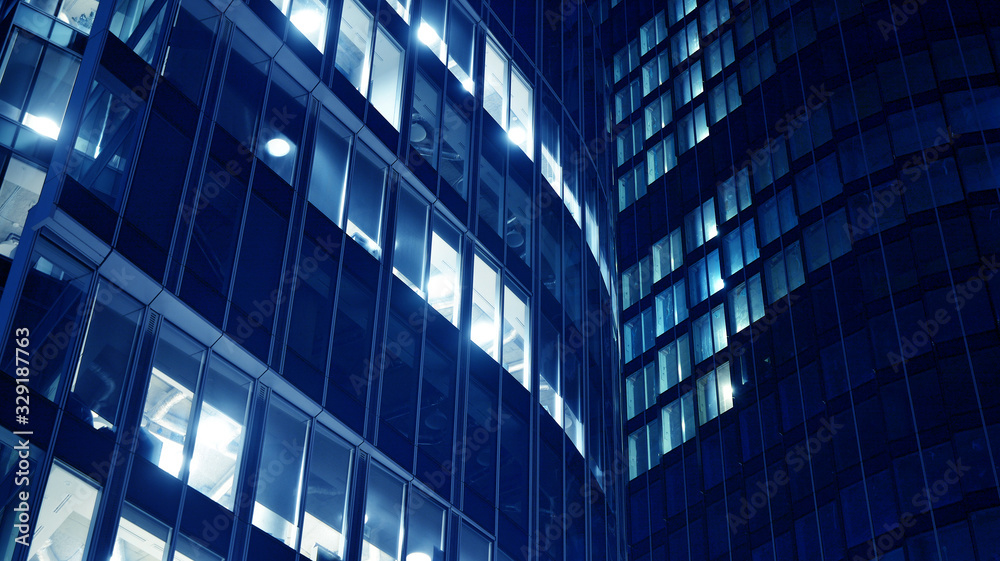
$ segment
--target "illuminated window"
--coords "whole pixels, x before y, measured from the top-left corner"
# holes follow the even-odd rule
[[[355,0],[346,0],[344,3],[335,62],[336,68],[342,72],[356,89],[364,94],[368,92],[369,72],[370,68],[369,61],[374,22],[373,17]]]
[[[375,42],[374,57],[372,62],[370,99],[373,107],[379,111],[395,129],[399,130],[403,63],[403,50],[389,35],[383,27],[379,26]]]
[[[495,121],[500,124],[502,128],[507,129],[507,96],[508,92],[509,64],[506,56],[500,48],[491,41],[487,41],[485,54],[484,91],[483,103],[485,111],[492,116]]]
[[[498,304],[500,283],[499,274],[496,268],[489,264],[477,253],[474,258],[471,336],[473,342],[475,343],[494,359],[498,358],[497,340],[499,333],[499,310]]]
[[[46,482],[41,504],[37,511],[32,511],[32,517],[37,520],[28,552],[28,559],[34,560],[63,558],[64,552],[74,552],[78,559],[84,559],[88,552],[91,524],[93,520],[100,492],[94,483],[87,479],[78,475],[56,462],[52,467]]]
[[[518,72],[512,69],[510,85],[510,114],[508,134],[512,142],[521,148],[529,158],[533,158],[533,91],[527,80]]]
[[[247,376],[217,357],[213,357],[202,384],[201,394],[197,399],[195,394],[207,355],[206,350],[167,322],[161,327],[145,401],[137,451],[165,471],[184,480],[187,464],[190,459],[188,484],[223,506],[232,510],[245,434],[246,420],[252,382]],[[195,439],[191,459],[184,457],[185,443],[190,436]],[[193,435],[191,421],[196,407],[199,411]]]
[[[457,326],[459,318],[460,290],[460,247],[461,235],[458,230],[436,213],[433,218],[431,237],[430,262],[427,293],[430,305]]]
[[[530,390],[531,383],[529,353],[529,315],[526,299],[519,291],[508,284],[504,287],[503,330],[502,338],[503,342],[502,357],[502,366],[526,388]]]

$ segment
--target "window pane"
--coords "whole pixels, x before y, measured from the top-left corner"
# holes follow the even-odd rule
[[[462,561],[490,561],[491,557],[491,544],[489,540],[484,537],[468,525],[463,523],[460,536],[460,550],[458,558]]]
[[[44,136],[56,139],[60,130],[72,87],[81,63],[76,57],[50,46],[45,49],[23,118],[22,123]]]
[[[483,107],[503,128],[507,129],[507,96],[508,62],[506,57],[499,47],[488,41],[486,45],[485,59],[484,90]]]
[[[512,142],[521,148],[529,158],[533,158],[533,98],[532,89],[525,78],[518,72],[512,70],[511,74],[510,97],[510,111],[509,136]]]
[[[328,9],[325,0],[293,0],[289,17],[290,21],[320,52],[324,52],[327,24]]]
[[[307,486],[300,552],[303,556],[316,561],[325,561],[344,558],[346,523],[345,513],[350,485],[350,474],[352,449],[349,445],[326,428],[317,425],[310,456],[310,471]]]
[[[717,417],[718,413],[717,391],[715,373],[714,371],[697,380],[699,424],[703,424]]]
[[[756,321],[765,315],[764,308],[761,282],[759,274],[752,276],[748,282],[749,288],[748,293],[749,297],[750,313],[752,321]]]
[[[222,561],[222,558],[216,555],[186,536],[180,535],[177,540],[174,556],[172,558],[173,561]]]
[[[114,93],[102,83],[95,81],[92,85],[74,145],[74,156],[80,165],[69,168],[67,173],[83,185],[104,203],[113,208],[117,208],[121,191],[119,178],[128,160],[129,150],[133,137],[131,130],[134,126],[138,111],[132,98],[127,99]],[[122,83],[114,83],[114,89],[127,91]]]
[[[66,408],[97,428],[107,427],[113,429],[117,422],[117,414],[137,330],[145,307],[103,279],[99,284],[95,304],[86,330],[80,361],[71,388],[71,394]]]
[[[646,472],[648,468],[648,448],[646,427],[644,426],[629,435],[628,443],[629,461],[629,472],[630,480]]]
[[[215,38],[222,16],[213,9],[205,9],[210,4],[194,0],[182,0],[180,8],[171,32],[168,47],[168,55],[164,61],[162,75],[175,85],[191,100],[200,100],[212,55]]]
[[[270,58],[247,37],[238,31],[234,36],[227,67],[225,78],[218,108],[218,121],[237,141],[252,146],[264,99]]]
[[[0,190],[0,254],[12,259],[16,251],[29,210],[36,204],[45,176],[45,172],[15,157],[11,157]]]
[[[366,500],[361,561],[394,561],[400,558],[401,545],[403,504],[405,488],[403,483],[380,466],[372,462],[368,476]]]
[[[116,560],[120,559],[132,561],[162,561],[164,557],[166,542],[169,535],[169,528],[155,519],[126,503],[120,518],[112,555],[112,559]]]
[[[723,248],[725,255],[725,274],[727,277],[735,273],[743,268],[743,260],[741,238],[741,231],[737,229],[724,237],[723,242]]]
[[[529,323],[527,301],[519,292],[507,285],[504,294],[503,364],[504,368],[530,390],[531,378],[527,343],[530,339],[528,329]]]
[[[744,329],[750,325],[750,318],[747,300],[747,290],[745,284],[741,284],[729,292],[729,304],[731,312],[732,332],[734,334]]]
[[[90,535],[90,528],[98,498],[99,490],[88,480],[79,476],[55,462],[50,472],[39,511],[33,515],[37,521],[27,558],[33,561],[45,559],[62,559],[67,551],[78,555],[77,559],[85,558]]]
[[[755,261],[759,256],[759,250],[756,239],[756,232],[754,228],[754,220],[751,219],[741,226],[743,242],[743,248],[746,265]]]
[[[460,245],[461,234],[451,224],[435,213],[431,243],[430,270],[428,282],[428,302],[451,322],[457,326],[459,317],[460,291]]]
[[[45,42],[27,33],[15,30],[11,48],[7,52],[7,58],[4,63],[0,80],[0,113],[15,120],[19,120],[32,83],[36,67],[45,49]]]
[[[381,222],[387,167],[369,148],[359,145],[354,161],[348,205],[348,220],[346,233],[378,259],[381,253]]]
[[[392,40],[384,29],[379,27],[376,38],[371,78],[371,92],[370,99],[373,107],[379,111],[395,129],[399,130],[401,81],[403,65],[402,58],[403,53],[401,48]]]
[[[258,157],[288,183],[294,183],[293,177],[301,149],[302,136],[305,123],[307,92],[284,71],[275,68],[272,74],[272,82],[265,106],[265,118],[259,131],[258,146]]]
[[[437,167],[438,149],[440,91],[426,77],[423,73],[419,72],[415,75],[409,137],[409,141],[412,146],[431,167]]]
[[[410,495],[408,503],[408,519],[406,533],[406,551],[405,560],[410,561],[439,561],[445,559],[444,544],[444,536],[446,524],[445,510],[421,492],[413,491]]]
[[[680,398],[664,407],[661,412],[662,438],[662,446],[663,454],[671,451],[682,443],[683,424]]]
[[[694,392],[689,392],[681,397],[683,440],[686,442],[695,436],[695,427]]]
[[[498,319],[499,272],[488,264],[477,254],[474,259],[473,280],[473,291],[471,333],[472,341],[494,358],[498,359],[497,339],[499,332]]]
[[[213,357],[207,372],[202,396],[189,481],[189,485],[227,508],[232,509],[246,431],[246,418],[253,382],[250,378],[218,357]]]
[[[728,345],[725,308],[724,303],[712,310],[712,324],[714,344],[716,352],[720,352]]]
[[[642,370],[629,376],[626,380],[627,420],[631,418],[645,410],[645,394],[643,386],[643,382],[644,374]]]
[[[309,201],[312,204],[338,226],[342,227],[343,210],[345,199],[352,134],[343,124],[324,108],[320,115],[308,195]]]
[[[656,296],[655,302],[656,314],[656,336],[661,335],[670,329],[674,327],[675,314],[673,298],[673,289],[669,287]]]
[[[441,139],[439,171],[442,179],[446,182],[464,199],[468,196],[468,189],[466,181],[469,152],[469,122],[462,112],[449,103],[445,103],[441,130]]]
[[[448,19],[448,67],[459,79],[465,89],[470,92],[474,92],[473,71],[473,64],[475,49],[475,24],[464,8],[452,1],[449,6]]]
[[[397,211],[397,220],[393,258],[394,273],[407,283],[419,294],[424,295],[424,275],[428,213],[428,203],[405,185],[399,192],[399,197]]]
[[[373,17],[355,0],[348,0],[344,3],[335,63],[336,68],[342,72],[353,86],[364,94],[368,91],[369,71],[369,60],[373,28]]]
[[[301,483],[308,418],[301,412],[274,394],[268,404],[257,481],[268,482],[257,486],[252,524],[293,548],[296,542],[298,528],[296,524],[300,505]]]
[[[719,397],[719,412],[723,413],[731,409],[734,403],[733,398],[733,389],[731,381],[731,376],[730,363],[726,362],[718,367],[716,371]]]
[[[713,353],[713,345],[710,316],[707,314],[694,320],[692,326],[695,349],[695,363],[699,363],[711,356]]]
[[[155,464],[177,478],[184,465],[184,447],[188,433],[194,394],[205,356],[205,349],[170,324],[164,323],[161,328],[155,354],[141,422],[142,433],[137,450]]]

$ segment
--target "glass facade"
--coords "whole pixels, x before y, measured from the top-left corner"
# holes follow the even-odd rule
[[[1000,14],[995,3],[972,0],[901,2],[857,0],[607,0],[593,4],[602,33],[612,105],[607,136],[618,194],[617,242],[624,369],[621,376],[627,454],[628,556],[629,560],[995,560],[1000,542],[1000,392],[995,391],[1000,352],[998,263],[998,81]]]
[[[215,1],[25,0],[0,7],[0,333],[0,402],[0,560],[203,560],[422,561],[605,560],[626,555],[622,416],[619,410],[618,298],[610,170],[600,147],[588,141],[604,126],[607,93],[599,29],[587,10],[574,8],[560,25],[535,26],[552,14],[551,6],[458,0],[251,0],[229,4]]]

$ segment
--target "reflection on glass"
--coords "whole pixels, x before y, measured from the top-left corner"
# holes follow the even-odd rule
[[[71,387],[71,394],[67,402],[67,410],[92,423],[95,428],[115,428],[117,413],[135,337],[144,308],[142,304],[122,292],[119,288],[101,279],[98,287],[94,305],[84,337],[83,349]]]
[[[441,139],[439,171],[442,179],[450,185],[464,200],[467,196],[467,184],[465,180],[467,175],[467,164],[469,152],[469,121],[461,112],[450,103],[445,103],[441,131]]]
[[[120,519],[112,553],[111,561],[160,561],[164,560],[166,543],[170,530],[164,525],[126,502]]]
[[[352,85],[363,94],[368,92],[370,47],[373,29],[373,17],[355,0],[348,0],[344,3],[335,63],[336,68],[344,74]]]
[[[424,283],[427,223],[428,219],[428,203],[408,187],[403,187],[399,192],[395,238],[393,256],[393,272],[419,294],[424,296]]]
[[[457,326],[459,318],[459,307],[461,294],[460,287],[460,246],[461,234],[452,225],[436,213],[433,219],[433,226],[431,244],[430,267],[427,290],[428,303],[450,321]]]
[[[59,463],[54,463],[49,475],[40,508],[32,513],[37,521],[28,554],[29,561],[48,561],[54,559],[82,559],[86,556],[91,524],[98,499],[99,491],[91,482],[64,468]]]
[[[138,452],[175,477],[179,477],[184,465],[184,449],[191,416],[194,393],[205,355],[203,348],[170,324],[164,323],[160,333],[145,401],[141,424],[142,432],[139,439]]]
[[[498,358],[497,340],[499,329],[498,297],[499,293],[499,275],[496,269],[484,261],[480,255],[476,254],[474,261],[471,336],[472,341],[494,358]]]
[[[417,491],[413,491],[410,495],[408,503],[408,520],[406,536],[406,561],[444,561],[445,510],[425,495]]]
[[[144,0],[119,0],[117,4],[109,27],[110,31],[136,52],[147,63],[152,64],[156,48],[163,30],[162,21],[167,3]],[[149,14],[149,9],[157,8],[157,13],[153,15]]]
[[[90,33],[99,3],[97,0],[63,0],[57,19],[69,24],[76,29],[86,34]]]
[[[507,127],[507,99],[508,61],[502,50],[489,40],[486,44],[485,60],[484,89],[483,107],[505,130]]]
[[[318,427],[313,443],[311,455],[300,550],[301,555],[315,561],[330,561],[344,558],[346,525],[345,511],[347,503],[352,450],[348,444],[324,427]]]
[[[381,113],[395,129],[399,130],[400,112],[400,97],[402,81],[402,49],[394,42],[383,28],[379,27],[375,42],[374,57],[372,66],[370,99],[373,107]]]
[[[559,127],[555,119],[543,104],[542,108],[541,139],[541,173],[544,178],[557,194],[562,195],[562,170],[559,160],[560,139],[559,134]]]
[[[359,145],[354,161],[348,207],[347,235],[359,243],[370,253],[378,259],[381,254],[381,218],[387,167],[376,154],[366,147]]]
[[[307,93],[303,87],[280,68],[275,68],[272,73],[272,82],[264,108],[266,117],[262,122],[258,134],[257,149],[258,157],[288,183],[292,183],[300,150],[302,134],[305,122]]]
[[[22,123],[42,135],[54,139],[58,137],[69,98],[80,64],[77,58],[56,48],[49,47],[45,50],[35,78],[35,82],[22,118]],[[12,57],[17,55],[12,53]]]
[[[80,165],[70,167],[68,174],[86,187],[103,202],[113,208],[117,208],[121,191],[119,177],[126,165],[130,146],[134,136],[128,132],[134,127],[141,100],[126,89],[124,85],[112,78],[108,78],[108,87],[97,80],[92,83],[77,136],[74,145],[74,156]],[[113,92],[129,92],[126,97]]]
[[[519,292],[507,285],[504,290],[503,353],[503,367],[520,382],[526,388],[530,390],[531,379],[530,374],[530,365],[527,344],[529,340],[528,327],[528,310],[525,299]]]
[[[342,226],[343,212],[346,192],[350,151],[353,136],[347,128],[327,110],[323,109],[320,115],[308,195],[309,201],[336,225]]]
[[[245,418],[248,407],[252,382],[250,378],[219,358],[213,358],[207,373],[202,396],[191,466],[189,485],[227,508],[232,509],[234,504],[234,494],[245,434]]]
[[[300,506],[301,486],[308,419],[306,415],[272,393],[267,410],[260,460],[252,519],[252,524],[293,548],[296,542],[298,529],[296,524]]]
[[[0,255],[13,259],[21,236],[28,212],[37,202],[45,175],[45,171],[39,169],[15,157],[11,157],[0,190]]]
[[[409,141],[411,145],[431,167],[437,167],[438,136],[439,128],[438,124],[439,116],[440,91],[419,71],[415,76],[414,83],[412,106],[409,135]]]
[[[405,489],[404,483],[373,462],[368,476],[363,535],[364,537],[360,561],[396,561],[400,559],[402,527],[403,504]]]
[[[409,22],[409,12],[410,0],[387,0],[389,4],[404,21],[408,24]]]

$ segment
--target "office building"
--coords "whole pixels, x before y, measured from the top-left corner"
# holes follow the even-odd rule
[[[597,25],[584,7],[456,0],[248,0],[33,0],[3,3],[0,96],[2,323],[0,452],[3,483],[0,548],[3,560],[279,560],[446,561],[623,559],[625,548],[619,370],[611,176],[601,147],[587,141],[606,128],[606,83]]]
[[[629,560],[994,560],[1000,555],[1000,394],[997,390],[1000,308],[998,171],[1000,167],[1000,9],[989,1],[733,0],[610,1],[602,3],[602,35],[613,92],[614,178],[618,190],[616,239],[621,287],[624,404],[630,470],[627,487]]]

